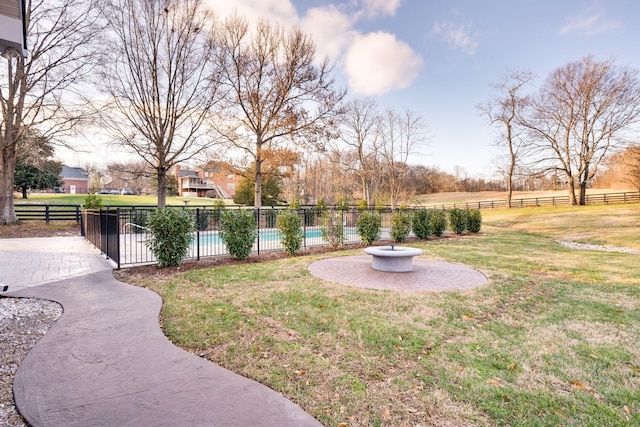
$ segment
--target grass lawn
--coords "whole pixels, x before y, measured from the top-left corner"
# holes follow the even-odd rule
[[[488,275],[489,285],[465,292],[419,293],[365,290],[317,280],[307,272],[308,264],[322,257],[352,255],[352,251],[280,260],[148,276],[122,272],[126,281],[150,288],[163,295],[162,326],[171,341],[222,366],[263,383],[285,395],[328,426],[492,426],[497,425],[628,426],[640,423],[640,255],[572,250],[554,242],[558,239],[640,248],[640,205],[611,205],[574,208],[483,211],[484,221],[481,234],[417,243],[427,257],[468,264]]]

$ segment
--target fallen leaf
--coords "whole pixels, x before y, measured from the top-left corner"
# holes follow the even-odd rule
[[[593,359],[599,359],[599,357],[593,354],[589,354],[589,357]]]
[[[499,381],[501,379],[494,377],[486,382],[487,384],[492,385],[496,387],[502,387]]]
[[[385,408],[383,414],[384,419],[387,421],[389,421],[391,419],[391,415],[389,409],[387,408]]]
[[[516,363],[514,362],[507,365],[507,367],[509,371],[513,371],[516,367]]]
[[[342,421],[339,425],[339,427],[348,427],[348,424],[343,422]]]
[[[582,390],[595,393],[596,392],[595,388],[583,383],[575,381],[573,381],[570,383],[572,387]]]
[[[465,314],[461,316],[461,319],[466,321],[471,320],[473,319],[473,315]]]
[[[304,370],[298,370],[294,371],[295,374],[299,376],[302,376],[306,374],[306,371]]]
[[[628,418],[629,416],[630,418],[631,413],[629,407],[626,405],[623,406],[624,411]]]

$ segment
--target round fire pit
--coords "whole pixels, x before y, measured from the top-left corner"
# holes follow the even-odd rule
[[[422,254],[422,250],[410,247],[396,246],[377,246],[367,248],[363,251],[368,254],[373,256],[372,264],[372,268],[379,271],[392,272],[411,272],[413,269],[413,257]]]

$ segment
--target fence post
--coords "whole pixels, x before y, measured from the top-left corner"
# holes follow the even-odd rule
[[[257,226],[258,230],[257,237],[257,255],[260,255],[260,247],[261,243],[260,238],[260,230],[261,212],[261,208],[255,209],[255,213],[257,218]],[[266,222],[266,217],[265,220]]]
[[[307,208],[300,208],[302,209],[303,227],[303,248],[306,249],[307,247],[306,226],[307,228]]]
[[[48,225],[49,222],[49,204],[45,205],[45,221]]]
[[[116,208],[116,222],[115,220],[116,228],[116,250],[115,248],[116,260],[117,268],[119,271],[121,266],[120,255],[120,218],[120,208]]]
[[[200,208],[196,208],[196,258],[198,262],[200,259]]]

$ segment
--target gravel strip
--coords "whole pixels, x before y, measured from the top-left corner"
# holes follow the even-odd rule
[[[27,354],[36,343],[48,330],[53,323],[61,316],[63,311],[61,305],[50,301],[35,299],[0,298],[0,427],[28,426],[18,412],[14,403],[12,387],[15,373],[18,367]]]
[[[566,247],[579,250],[588,250],[608,252],[619,252],[623,253],[640,255],[640,250],[628,248],[614,246],[610,246],[591,244],[587,244],[574,242],[570,241],[556,240],[556,242]]]

